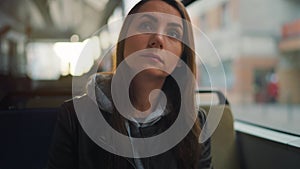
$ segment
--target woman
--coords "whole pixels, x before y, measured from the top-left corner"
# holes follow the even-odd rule
[[[183,5],[178,1],[156,0],[143,0],[133,7],[124,22],[117,46],[117,69],[115,73],[97,74],[91,81],[86,95],[64,103],[58,117],[58,122],[48,164],[48,169],[65,168],[106,168],[110,169],[115,168],[157,169],[161,168],[184,169],[196,168],[200,169],[211,168],[210,145],[209,141],[203,144],[197,143],[204,120],[204,113],[200,111],[197,118],[194,108],[194,79],[188,76],[188,72],[192,72],[195,77],[195,60],[193,36],[189,17]],[[120,156],[118,153],[112,152],[96,144],[83,129],[76,115],[73,103],[79,100],[89,100],[89,93],[93,93],[95,91],[96,103],[107,123],[120,133],[129,137],[130,145],[123,145],[132,148],[133,158]],[[174,124],[182,111],[185,122],[181,124],[183,128],[187,128],[193,119],[190,129],[178,143],[170,148],[155,155],[140,155],[145,152],[136,151],[135,147],[134,138],[146,138],[160,135],[166,131]],[[129,92],[129,99],[135,109],[131,110],[118,109],[118,104],[124,104],[129,102],[114,102],[114,93],[120,94],[125,90],[123,86],[130,79]],[[163,92],[166,99],[158,92],[151,92],[159,88]],[[117,74],[120,79],[115,83],[113,79]],[[118,88],[113,88],[113,84],[118,84]],[[118,69],[124,65],[125,69]],[[178,80],[184,83],[177,84]],[[156,145],[149,147],[155,149]],[[180,76],[175,76],[178,71]],[[150,102],[148,98],[151,93]]]

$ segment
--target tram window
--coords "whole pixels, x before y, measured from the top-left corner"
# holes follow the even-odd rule
[[[58,80],[61,74],[61,64],[62,66],[60,59],[55,53],[53,49],[53,43],[49,42],[39,42],[41,43],[35,42],[37,43],[29,43],[27,46],[27,56],[27,73],[30,78],[34,80]]]
[[[247,0],[239,2],[234,0],[230,0],[226,1],[226,9],[224,9],[224,1],[210,0],[202,0],[194,3],[188,7],[192,19],[195,27],[196,51],[199,62],[198,66],[199,78],[199,86],[203,88],[216,88],[222,90],[226,95],[231,105],[235,120],[244,121],[248,123],[291,134],[300,135],[300,129],[298,123],[300,119],[300,46],[296,45],[300,40],[300,31],[299,27],[300,21],[300,2],[292,1],[282,1],[274,3],[271,1],[253,1]],[[224,24],[223,12],[226,12],[226,27]],[[275,13],[273,9],[277,9]]]

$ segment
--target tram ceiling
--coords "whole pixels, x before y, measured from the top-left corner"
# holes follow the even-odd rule
[[[106,23],[109,17],[117,6],[121,4],[121,0],[25,0],[0,0],[0,36],[11,30],[24,34],[28,37],[34,39],[56,39],[69,38],[73,34],[77,34],[82,38],[88,37]]]
[[[24,34],[27,37],[31,39],[67,39],[74,34],[78,34],[82,38],[86,38],[107,23],[108,18],[113,12],[116,7],[121,5],[122,0],[0,0],[0,36],[12,30],[16,32]],[[197,0],[185,0],[182,2],[186,5]]]

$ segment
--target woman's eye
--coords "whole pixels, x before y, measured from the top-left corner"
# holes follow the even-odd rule
[[[175,30],[172,30],[168,31],[167,35],[173,38],[180,39],[181,37],[181,33],[180,35],[179,31]]]
[[[148,22],[143,22],[145,23],[141,23],[138,28],[139,28],[140,31],[147,32],[153,31],[153,29],[154,29],[152,24]]]

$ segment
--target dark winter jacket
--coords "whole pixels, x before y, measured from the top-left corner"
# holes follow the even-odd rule
[[[110,164],[112,161],[123,164],[122,169],[140,169],[135,158],[129,158],[116,155],[102,148],[95,143],[84,130],[75,112],[74,103],[83,102],[87,103],[85,109],[88,110],[92,106],[98,106],[104,118],[110,123],[112,107],[111,101],[111,96],[108,94],[110,90],[110,76],[104,76],[99,77],[96,76],[90,81],[87,94],[65,102],[62,106],[58,115],[58,119],[54,135],[47,168],[52,169],[111,169]],[[174,151],[171,149],[161,154],[147,158],[143,158],[139,160],[141,162],[144,169],[177,169],[178,167],[174,155]],[[132,137],[148,137],[162,133],[161,126],[166,119],[166,116],[161,116],[154,124],[146,127],[138,127],[131,122],[128,123],[129,129]],[[210,140],[209,140],[203,144],[201,159],[199,159],[199,169],[207,169],[211,168],[210,144]],[[203,125],[205,121],[205,114],[201,111],[199,111],[199,117],[201,125]],[[91,88],[95,88],[96,92],[92,92]],[[92,93],[98,93],[95,95]]]

